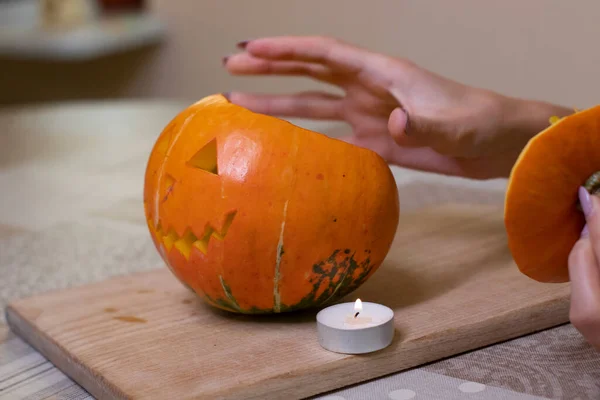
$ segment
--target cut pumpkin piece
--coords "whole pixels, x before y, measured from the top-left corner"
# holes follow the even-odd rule
[[[597,190],[597,173],[600,169],[600,105],[551,122],[550,126],[530,140],[521,153],[512,170],[509,178],[505,202],[505,213],[504,220],[508,238],[508,245],[514,261],[522,273],[537,281],[548,283],[569,282],[568,265],[568,257],[585,224],[585,219],[578,202],[578,188],[585,185],[589,192]]]

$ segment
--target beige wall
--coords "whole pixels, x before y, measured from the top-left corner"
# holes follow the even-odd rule
[[[79,65],[43,65],[14,62],[0,62],[0,99],[1,103],[72,98],[104,97],[160,97],[196,99],[214,92],[242,89],[262,91],[286,91],[318,86],[303,79],[247,78],[231,78],[221,69],[221,57],[235,50],[235,43],[240,40],[266,35],[293,34],[326,34],[391,54],[407,57],[434,71],[464,82],[497,90],[512,95],[533,97],[580,107],[600,103],[600,80],[597,72],[600,65],[600,52],[598,48],[600,4],[599,0],[514,0],[496,1],[466,0],[376,0],[304,0],[300,1],[252,0],[153,0],[151,4],[168,25],[169,38],[157,49]]]

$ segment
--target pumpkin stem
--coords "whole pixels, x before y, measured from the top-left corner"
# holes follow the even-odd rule
[[[596,171],[598,172],[593,173],[585,182],[583,186],[591,195],[596,195],[600,193],[600,171]],[[577,205],[578,210],[583,211],[580,202],[578,202]]]
[[[589,193],[594,195],[599,193],[600,191],[600,171],[597,171],[588,178],[585,183],[584,186]]]

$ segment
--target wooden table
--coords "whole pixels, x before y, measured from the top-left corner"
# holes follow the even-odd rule
[[[0,185],[2,192],[0,206],[0,307],[13,299],[49,290],[102,280],[111,276],[161,267],[161,261],[149,239],[139,201],[147,156],[160,129],[190,101],[101,102],[0,109]],[[394,399],[426,398],[529,399],[549,398],[588,399],[600,398],[600,355],[589,347],[570,324],[476,351],[330,394],[329,399],[387,398]],[[35,395],[36,399],[60,398],[83,399],[91,397],[4,326],[0,326],[0,400],[24,398]],[[472,188],[505,190],[505,180],[478,182],[392,168],[399,185],[417,181],[442,181]],[[339,126],[325,123],[292,120],[300,125],[323,132],[339,132]]]

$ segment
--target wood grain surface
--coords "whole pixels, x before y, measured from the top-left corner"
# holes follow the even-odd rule
[[[391,346],[379,352],[357,356],[335,354],[320,348],[316,338],[315,311],[291,315],[253,317],[234,315],[214,310],[197,299],[176,280],[166,268],[118,278],[86,286],[40,295],[14,302],[7,308],[7,320],[12,329],[97,398],[168,399],[289,399],[306,397],[363,381],[567,322],[570,284],[540,284],[517,272],[507,248],[501,205],[445,204],[423,208],[402,214],[395,242],[386,261],[368,282],[345,300],[352,301],[356,298],[388,305],[395,310],[396,336]]]

